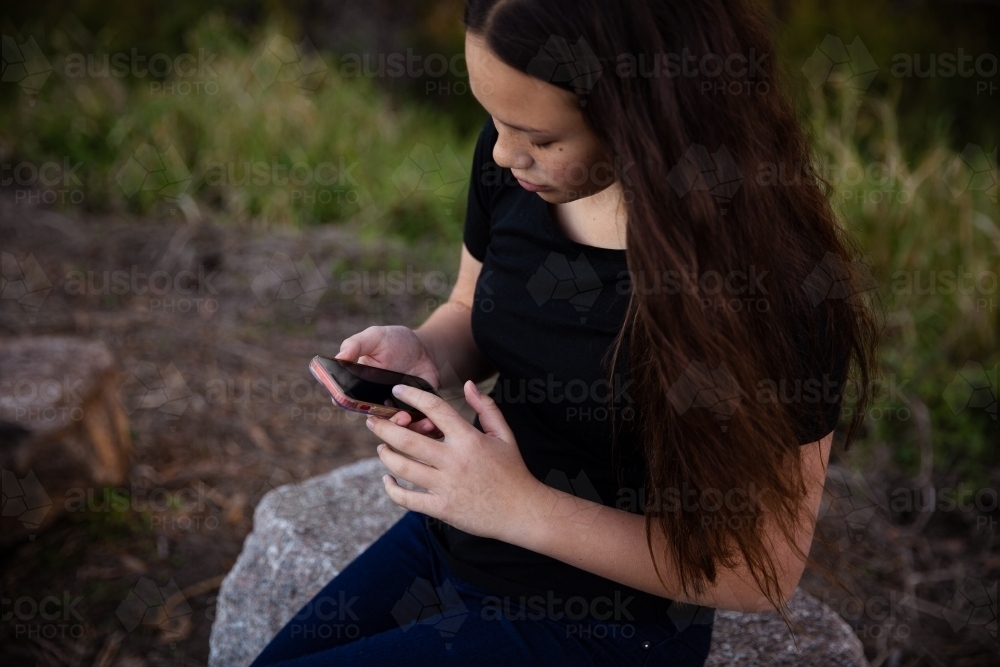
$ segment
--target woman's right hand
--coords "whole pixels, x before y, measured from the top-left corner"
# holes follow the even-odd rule
[[[372,326],[344,340],[335,359],[364,364],[420,377],[428,382],[437,390],[440,386],[440,379],[438,371],[425,345],[411,329],[403,326]],[[426,435],[433,437],[437,429],[428,418],[410,424],[410,415],[403,411],[393,416],[391,421]]]

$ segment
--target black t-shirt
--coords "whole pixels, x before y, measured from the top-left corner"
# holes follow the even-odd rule
[[[630,291],[625,251],[584,245],[570,240],[554,222],[544,200],[520,187],[508,169],[499,169],[491,155],[498,135],[491,119],[486,120],[475,149],[463,242],[471,254],[483,264],[476,288],[471,329],[478,348],[500,374],[491,392],[512,431],[529,471],[546,484],[589,500],[641,514],[646,471],[636,414],[631,402],[627,353],[618,360],[615,380],[609,383],[605,356],[623,325]],[[626,609],[634,618],[664,621],[671,601],[633,589],[538,553],[496,540],[475,536],[430,518],[431,531],[438,539],[455,574],[504,596],[580,596],[588,600],[633,598]],[[841,408],[837,402],[795,425],[802,443],[816,442],[835,428]],[[612,427],[617,432],[612,449]]]

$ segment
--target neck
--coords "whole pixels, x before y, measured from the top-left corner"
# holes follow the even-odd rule
[[[550,210],[564,232],[574,241],[599,247],[622,249],[626,248],[626,211],[621,183],[617,181],[606,188],[592,195],[566,203],[550,205]]]

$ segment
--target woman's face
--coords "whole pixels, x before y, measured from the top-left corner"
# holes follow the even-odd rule
[[[573,93],[530,76],[504,63],[490,50],[481,36],[466,33],[465,50],[471,88],[475,97],[492,117],[499,134],[492,156],[498,165],[509,169],[525,189],[536,193],[545,201],[555,204],[564,203],[592,195],[611,185],[615,179],[614,166],[598,138],[587,125]]]

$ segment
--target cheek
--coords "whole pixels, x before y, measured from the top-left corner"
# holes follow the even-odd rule
[[[548,159],[545,169],[552,177],[555,182],[561,186],[569,188],[579,188],[586,185],[589,181],[592,168],[592,162],[587,155],[576,156],[560,153]]]

